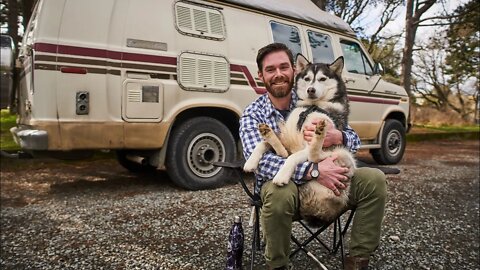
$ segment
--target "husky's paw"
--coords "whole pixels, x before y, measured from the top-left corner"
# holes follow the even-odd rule
[[[288,174],[285,178],[285,176],[281,174],[283,173],[279,173],[273,178],[272,182],[278,186],[282,186],[287,185],[290,179],[290,177]]]
[[[323,119],[319,121],[316,126],[315,133],[316,135],[320,136],[325,135],[325,131],[326,123],[324,119]]]
[[[272,129],[266,124],[262,123],[261,122],[258,126],[259,131],[262,137],[265,138],[272,132]]]
[[[245,163],[243,169],[246,172],[254,172],[257,168],[257,164],[252,160],[254,159],[248,159]]]

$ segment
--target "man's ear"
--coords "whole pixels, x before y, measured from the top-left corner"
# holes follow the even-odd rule
[[[307,65],[311,64],[302,54],[298,53],[296,57],[295,70],[295,74],[297,74],[304,70]]]
[[[260,71],[258,71],[258,77],[261,81],[265,83],[263,76],[263,73]]]
[[[339,56],[334,62],[329,65],[330,70],[331,70],[340,77],[343,70],[344,64],[344,60],[343,56]]]

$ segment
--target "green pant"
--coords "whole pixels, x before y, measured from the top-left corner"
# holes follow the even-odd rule
[[[350,205],[356,207],[356,212],[353,221],[351,233],[350,250],[350,256],[368,256],[372,254],[379,244],[381,229],[384,214],[387,192],[385,175],[377,169],[367,168],[358,168],[353,176],[350,189]],[[262,186],[261,193],[261,197],[263,205],[261,212],[261,224],[266,244],[265,256],[267,264],[272,267],[279,267],[288,264],[290,249],[290,239],[292,227],[292,222],[298,215],[298,192],[297,187],[291,180],[287,186],[279,187],[269,181]]]

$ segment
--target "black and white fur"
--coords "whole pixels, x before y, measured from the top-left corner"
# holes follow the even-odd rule
[[[344,146],[337,146],[326,148],[322,148],[325,137],[327,122],[331,122],[338,130],[343,130],[348,124],[349,107],[346,88],[341,76],[344,64],[343,57],[338,57],[332,64],[310,63],[306,58],[299,54],[296,61],[296,68],[295,87],[299,100],[296,107],[291,113],[285,123],[280,123],[280,134],[275,134],[267,124],[259,124],[259,130],[264,140],[257,145],[244,166],[244,170],[250,172],[255,171],[263,154],[271,148],[279,155],[287,158],[284,164],[272,181],[278,186],[282,186],[288,183],[297,165],[302,162],[308,161],[317,163],[332,155],[338,156],[334,163],[341,166],[346,167],[350,170],[345,175],[349,178],[344,183],[347,188],[340,190],[341,195],[337,196],[329,189],[313,180],[299,186],[300,204],[300,213],[304,219],[315,221],[331,221],[343,211],[347,205],[351,177],[356,167],[353,155]],[[316,127],[315,134],[310,145],[304,140],[303,131],[305,125],[311,123],[314,118],[321,119]],[[298,120],[303,112],[313,104],[324,111],[315,111],[307,115],[299,131],[297,127]]]

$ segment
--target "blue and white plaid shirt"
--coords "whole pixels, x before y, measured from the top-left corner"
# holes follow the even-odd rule
[[[278,122],[285,120],[281,113],[273,106],[267,94],[264,94],[258,98],[244,110],[243,114],[240,120],[240,125],[239,132],[243,147],[243,154],[246,160],[251,155],[256,145],[262,141],[258,128],[258,123],[264,123],[269,125],[275,132],[279,132]],[[255,174],[256,178],[255,192],[259,194],[263,183],[273,179],[285,161],[285,158],[280,157],[270,150],[264,154],[259,163],[258,168]],[[355,153],[360,146],[360,139],[354,130],[349,126],[343,131],[344,144],[351,152]],[[304,175],[311,162],[305,162],[298,165],[297,166],[291,180],[298,184],[302,184],[306,182]],[[296,92],[292,90],[292,97],[289,109],[292,112],[298,99]]]

